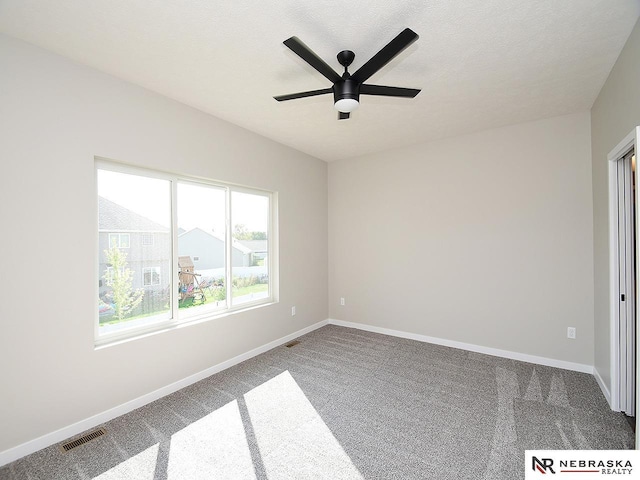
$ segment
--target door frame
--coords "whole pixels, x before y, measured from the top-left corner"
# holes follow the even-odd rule
[[[609,224],[610,282],[610,343],[611,347],[610,366],[611,381],[610,402],[612,410],[620,411],[619,385],[620,381],[619,360],[620,352],[618,340],[619,336],[619,317],[618,304],[620,295],[618,280],[619,276],[618,259],[619,252],[618,233],[618,201],[617,162],[626,156],[632,148],[636,152],[636,161],[638,161],[638,139],[640,135],[640,127],[636,127],[607,155],[609,187]],[[634,205],[636,228],[640,225],[639,199],[636,193]],[[636,299],[640,299],[640,268],[637,268],[635,281]],[[640,382],[636,382],[636,416],[640,405]],[[636,237],[635,254],[637,259],[640,251],[640,233]],[[636,346],[640,345],[640,328],[636,328]],[[639,372],[640,360],[640,355],[636,355],[636,372]],[[640,309],[636,302],[636,326],[640,315]],[[636,428],[636,446],[640,438],[640,430]],[[635,263],[640,267],[640,262]]]

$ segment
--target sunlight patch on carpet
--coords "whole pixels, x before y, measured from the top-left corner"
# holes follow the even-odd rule
[[[285,371],[272,379],[253,389],[244,395],[245,401],[267,476],[270,480],[285,479],[314,479],[323,478],[339,480],[344,479],[362,480],[363,477],[289,372]]]
[[[135,480],[153,480],[155,475],[156,465],[159,449],[159,444],[157,443],[110,469],[93,479],[95,480],[122,480],[126,479]]]
[[[207,480],[216,478],[225,479],[229,478],[248,479],[256,479],[252,459],[238,406],[238,402],[235,400],[198,420],[172,435],[167,473],[170,480],[174,479]]]

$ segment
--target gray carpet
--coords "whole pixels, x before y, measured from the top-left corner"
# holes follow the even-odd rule
[[[633,433],[622,415],[611,411],[592,376],[335,326],[326,326],[300,338],[300,344],[290,348],[281,346],[103,425],[108,433],[65,454],[55,445],[0,468],[0,480],[46,479],[191,479],[332,479],[465,479],[510,480],[524,478],[524,449],[633,449]]]

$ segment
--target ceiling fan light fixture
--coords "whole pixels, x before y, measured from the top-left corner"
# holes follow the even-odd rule
[[[359,104],[358,100],[351,98],[343,98],[335,101],[334,107],[339,111],[344,113],[348,113],[352,112],[358,108]]]

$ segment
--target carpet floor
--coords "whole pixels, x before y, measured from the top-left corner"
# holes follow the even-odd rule
[[[634,449],[634,435],[623,415],[610,410],[593,376],[471,352],[330,325],[299,338],[300,343],[292,347],[280,346],[102,425],[107,433],[64,454],[57,444],[0,468],[0,480],[67,479],[154,479],[253,479],[257,480],[300,479],[464,479],[511,480],[524,478],[524,450],[529,449]]]

